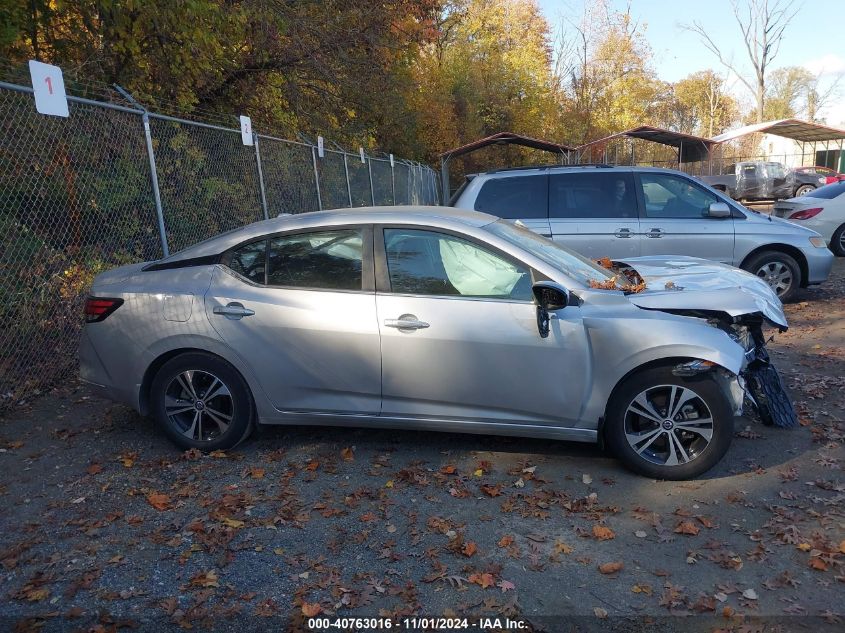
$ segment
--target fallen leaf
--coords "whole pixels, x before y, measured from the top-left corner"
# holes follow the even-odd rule
[[[456,471],[456,467],[453,465],[446,465],[441,468],[440,471],[443,474],[448,474],[446,475],[454,474]]]
[[[571,554],[574,550],[573,548],[564,542],[558,539],[555,543],[553,550],[553,554]]]
[[[168,495],[160,493],[150,493],[147,497],[147,501],[151,506],[160,511],[168,510],[171,505],[171,501]]]
[[[758,595],[754,589],[753,588],[749,588],[749,589],[744,590],[742,594],[743,597],[749,600],[756,600],[758,599]]]
[[[693,523],[689,521],[680,521],[674,530],[675,534],[676,533],[695,536],[699,534],[700,528]]]
[[[502,591],[504,593],[515,589],[515,585],[511,582],[506,580],[499,581],[497,585]]]
[[[85,471],[90,475],[96,475],[102,471],[102,465],[97,463],[91,463]]]
[[[307,603],[303,602],[301,609],[303,616],[308,617],[314,617],[322,612],[322,607],[317,603]]]
[[[511,545],[514,541],[514,537],[511,535],[505,535],[498,541],[497,545],[500,547],[505,548]]]
[[[812,545],[808,543],[801,543],[797,545],[797,548],[802,551],[807,552],[811,550],[812,549]]]
[[[489,587],[494,586],[495,582],[494,576],[489,573],[475,573],[470,575],[468,579],[470,583],[478,584],[484,589]]]
[[[350,447],[346,447],[341,450],[341,456],[344,461],[350,462],[354,461],[354,450]]]
[[[820,571],[826,571],[828,568],[827,564],[821,559],[817,557],[812,557],[809,562],[809,566],[813,569]]]
[[[191,578],[190,583],[191,585],[205,588],[214,587],[219,587],[217,572],[213,571],[199,572]]]
[[[645,538],[647,537],[647,533],[645,531],[641,530],[637,530],[634,535],[638,538]]]
[[[265,473],[265,469],[256,467],[251,467],[249,470],[249,476],[254,479],[260,479],[264,478]]]
[[[651,585],[645,584],[636,584],[630,589],[634,593],[639,593],[647,595],[652,595],[653,590]]]
[[[624,568],[624,564],[620,561],[616,561],[603,564],[599,566],[599,571],[603,574],[614,574],[618,572]]]
[[[588,485],[592,483],[593,480],[590,474],[583,474],[582,477],[582,481],[583,483]]]
[[[475,542],[470,541],[470,542],[465,543],[461,551],[464,556],[470,557],[474,555],[477,550],[477,546]]]
[[[601,619],[603,619],[607,618],[608,614],[608,612],[604,609],[600,607],[594,607],[593,611],[595,616]]]
[[[475,477],[479,477],[483,476],[484,472],[483,469],[479,468],[474,471],[474,475]]]
[[[228,517],[226,517],[221,520],[227,526],[235,529],[244,527],[245,523],[244,521],[239,520]]]
[[[385,483],[385,487],[388,488],[392,488],[394,487],[394,483],[393,480],[389,480]]]
[[[316,471],[319,467],[319,461],[315,460],[311,460],[305,465],[305,470],[312,471]]]
[[[480,488],[484,493],[491,497],[500,496],[502,494],[501,485],[482,485]]]
[[[592,529],[593,536],[598,540],[610,540],[615,538],[615,533],[609,528],[605,526],[598,525],[594,525]]]
[[[285,551],[285,549],[283,548],[274,548],[273,551],[276,555],[280,556],[284,555]]]

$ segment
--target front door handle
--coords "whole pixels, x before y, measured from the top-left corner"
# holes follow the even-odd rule
[[[396,328],[400,330],[415,330],[429,328],[431,324],[417,319],[416,315],[408,314],[404,314],[397,319],[385,319],[384,324],[387,327]]]
[[[658,228],[653,228],[645,235],[649,238],[661,238],[663,234],[662,230]]]
[[[613,234],[618,238],[629,238],[633,235],[630,229],[626,228],[620,228]]]
[[[247,316],[251,316],[255,314],[253,310],[246,308],[241,304],[237,302],[232,302],[224,306],[215,306],[213,309],[213,313],[217,315],[221,315],[231,320],[237,320]]]

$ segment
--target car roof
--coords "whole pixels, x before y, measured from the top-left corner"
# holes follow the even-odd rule
[[[350,224],[386,223],[395,224],[414,224],[458,228],[462,225],[480,227],[496,221],[497,217],[481,212],[442,206],[397,205],[391,206],[357,207],[292,214],[281,214],[277,217],[253,223],[218,235],[189,247],[159,261],[161,264],[216,255],[244,242],[259,238],[264,235],[293,230],[338,226]]]

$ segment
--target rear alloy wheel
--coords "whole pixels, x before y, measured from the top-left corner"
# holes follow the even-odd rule
[[[751,258],[743,265],[743,269],[756,275],[764,280],[775,292],[783,304],[794,299],[800,289],[801,275],[800,267],[794,258],[780,251],[764,251]]]
[[[158,423],[173,442],[183,449],[197,448],[201,450],[212,450],[232,448],[249,435],[254,423],[253,402],[247,385],[235,368],[216,356],[200,353],[186,353],[169,361],[160,369],[153,382],[151,393],[154,414]]]
[[[697,476],[705,472],[718,462],[728,449],[733,435],[733,415],[729,402],[712,376],[702,375],[692,378],[675,377],[669,368],[653,368],[630,377],[617,391],[609,407],[609,413],[605,430],[608,444],[617,456],[631,469],[641,474],[659,479],[679,480]]]
[[[834,231],[830,244],[830,249],[838,256],[845,257],[845,223]]]
[[[816,189],[813,185],[806,184],[798,187],[795,191],[795,197],[800,197],[805,195]]]

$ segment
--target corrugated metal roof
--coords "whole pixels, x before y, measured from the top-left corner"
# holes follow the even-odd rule
[[[720,143],[756,133],[767,133],[792,139],[801,142],[815,142],[845,139],[845,130],[797,119],[785,119],[749,125],[713,137],[713,141]]]
[[[678,148],[682,153],[681,162],[695,162],[705,160],[708,156],[710,148],[715,144],[714,140],[651,126],[640,126],[583,144],[576,149],[580,151],[593,146],[603,144],[618,138],[636,138]]]
[[[443,159],[459,156],[482,148],[490,145],[499,144],[513,144],[556,153],[566,153],[574,149],[567,145],[552,142],[509,132],[501,132],[496,134],[486,137],[447,151],[440,155]]]

